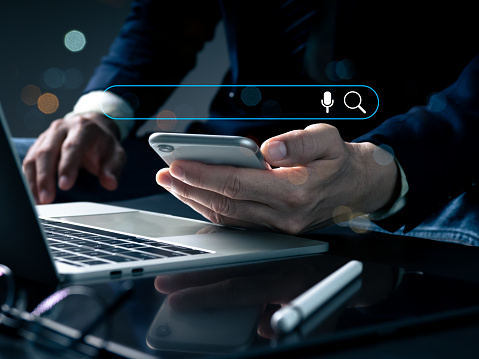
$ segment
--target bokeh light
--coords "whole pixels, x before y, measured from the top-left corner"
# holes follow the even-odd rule
[[[332,218],[334,222],[338,225],[343,226],[348,226],[350,221],[352,217],[352,211],[349,207],[345,206],[338,206],[333,210],[332,214]]]
[[[308,179],[308,171],[306,167],[302,167],[298,166],[299,167],[293,167],[289,169],[288,170],[288,181],[294,185],[299,186],[305,183]]]
[[[38,100],[41,95],[41,91],[37,86],[30,84],[24,87],[21,91],[21,99],[25,104],[30,106],[35,105],[37,104]]]
[[[340,79],[336,72],[336,66],[338,62],[339,61],[332,61],[328,63],[325,68],[325,74],[327,78],[331,81],[339,81]]]
[[[255,87],[247,87],[242,90],[241,94],[241,98],[244,104],[248,106],[256,106],[261,100],[261,93],[259,89]]]
[[[355,232],[361,234],[371,231],[372,224],[370,220],[367,217],[367,215],[360,213],[355,213],[350,221],[350,228]]]
[[[58,97],[51,93],[46,93],[42,95],[41,95],[38,100],[38,106],[39,110],[45,114],[51,114],[57,111],[59,106],[59,102]]]
[[[440,112],[444,110],[447,105],[447,100],[446,96],[442,93],[434,93],[429,96],[428,102],[428,106],[430,110],[436,112]]]
[[[356,72],[356,68],[355,64],[352,60],[344,59],[340,61],[332,61],[327,64],[325,68],[325,73],[327,77],[330,81],[350,80],[355,77]]]
[[[349,80],[353,78],[355,74],[355,66],[354,62],[348,59],[345,59],[338,62],[335,69],[337,75],[340,79]]]
[[[60,69],[56,68],[50,68],[45,71],[43,76],[43,80],[46,86],[51,89],[56,89],[64,85],[65,80],[65,76],[64,72]]]
[[[269,118],[278,117],[281,115],[281,107],[279,103],[277,101],[273,100],[267,100],[262,104],[261,109],[262,116],[265,117]]]
[[[78,52],[83,50],[86,45],[86,39],[85,35],[81,32],[77,30],[71,30],[65,35],[64,40],[65,47],[72,52]]]
[[[389,165],[394,159],[394,152],[392,148],[390,146],[382,144],[374,149],[373,156],[374,159],[376,163],[382,166]]]
[[[157,118],[156,125],[157,123],[157,128],[163,131],[172,131],[176,126],[177,122],[176,115],[173,111],[167,110],[163,110],[158,113]]]

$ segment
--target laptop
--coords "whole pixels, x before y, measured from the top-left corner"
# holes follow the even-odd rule
[[[77,202],[34,206],[33,198],[22,172],[18,156],[12,142],[6,120],[0,104],[0,230],[0,263],[9,266],[16,276],[43,283],[76,282],[125,278],[135,276],[239,264],[327,252],[328,243],[268,232],[261,232],[225,227],[202,221],[92,202]]]

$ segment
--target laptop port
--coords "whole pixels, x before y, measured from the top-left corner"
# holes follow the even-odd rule
[[[133,270],[131,271],[133,275],[141,275],[143,272],[143,268],[133,268],[135,269],[131,269]]]

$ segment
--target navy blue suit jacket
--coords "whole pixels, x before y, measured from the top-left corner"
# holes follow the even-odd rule
[[[471,61],[477,53],[477,23],[474,9],[466,2],[454,6],[434,1],[404,1],[399,2],[338,0],[336,12],[327,11],[322,1],[311,2],[316,11],[305,55],[314,64],[319,63],[325,36],[335,38],[330,60],[350,60],[354,65],[354,78],[332,83],[343,84],[351,83],[370,85],[379,94],[380,108],[374,117],[366,121],[332,121],[347,142],[367,133],[357,140],[391,145],[406,173],[410,187],[408,204],[401,214],[392,218],[390,229],[406,223],[409,228],[418,223],[445,201],[470,187],[477,177],[475,162],[478,152],[475,142],[479,115],[478,68],[478,60]],[[326,68],[308,69],[292,59],[280,31],[281,25],[270,10],[283,1],[221,0],[186,0],[180,1],[134,0],[130,14],[116,39],[84,91],[100,90],[115,84],[176,84],[195,66],[196,56],[206,41],[212,39],[216,25],[222,18],[225,23],[231,67],[223,83],[240,84],[304,84],[317,82],[311,72],[324,72]],[[291,121],[211,121],[192,127],[192,132],[250,135],[262,140],[285,131],[304,127],[307,123]],[[135,115],[142,117],[153,115],[170,94],[167,90],[134,90],[140,104]],[[212,117],[233,112],[244,114],[247,110],[220,90],[211,107]],[[439,107],[421,107],[434,92],[442,92],[433,99]],[[320,26],[331,16],[335,16],[332,27],[325,29]],[[306,110],[313,113],[319,105],[319,99],[311,99],[311,106]],[[293,96],[285,101],[296,101]],[[469,66],[455,82],[470,61]],[[124,95],[118,87],[116,93]]]

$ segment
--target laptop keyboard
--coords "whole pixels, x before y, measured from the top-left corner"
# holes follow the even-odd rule
[[[155,259],[194,255],[212,253],[207,251],[175,245],[145,238],[85,227],[79,225],[63,223],[44,219],[40,219],[44,229],[50,249],[55,261],[63,262],[70,265],[79,266],[88,266]]]

